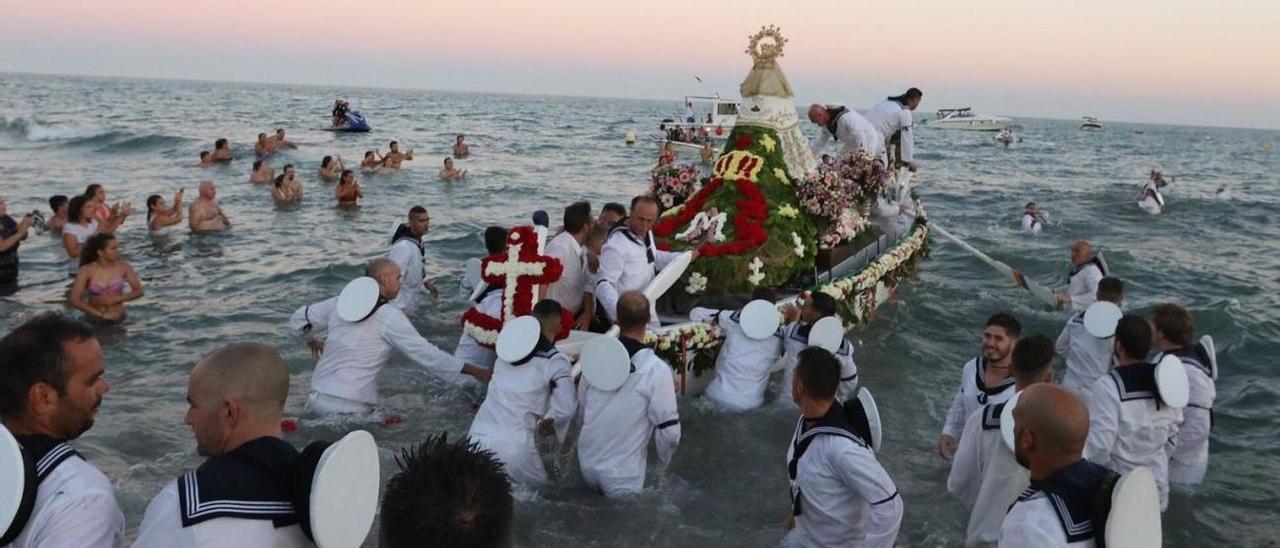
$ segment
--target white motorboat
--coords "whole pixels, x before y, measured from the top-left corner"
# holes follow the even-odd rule
[[[1083,120],[1079,127],[1082,130],[1099,131],[1103,130],[1103,125],[1096,117],[1090,116],[1083,116],[1082,119]]]
[[[993,140],[1008,146],[1022,141],[1022,138],[1015,133],[1012,129],[1007,128],[1002,130],[993,137]]]
[[[685,114],[666,118],[660,121],[659,134],[653,138],[660,150],[669,141],[676,152],[695,156],[699,154],[705,142],[711,141],[717,154],[736,123],[739,107],[738,101],[721,98],[718,94],[711,96],[688,96],[684,98]]]
[[[1014,125],[1015,120],[1008,117],[978,114],[974,114],[969,107],[950,109],[941,109],[936,112],[937,118],[928,122],[927,127],[934,128],[979,131],[998,131],[1006,129]]]

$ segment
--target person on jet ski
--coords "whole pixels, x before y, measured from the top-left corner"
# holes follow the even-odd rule
[[[347,116],[350,106],[347,101],[340,99],[335,101],[335,104],[332,113],[332,126],[337,127],[346,124],[348,120]]]

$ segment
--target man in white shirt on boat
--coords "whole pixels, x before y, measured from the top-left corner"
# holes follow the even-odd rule
[[[1001,432],[1002,422],[1008,402],[982,406],[968,417],[954,457],[947,483],[948,490],[959,499],[965,508],[970,513],[965,538],[965,546],[994,546],[999,538],[1002,521],[1009,508],[1029,483],[1028,470],[1019,465],[1012,450],[1004,443]],[[1019,339],[1013,351],[1012,368],[1016,391],[1021,391],[1037,383],[1052,383],[1054,351],[1052,342],[1044,336],[1036,335]]]
[[[291,317],[288,326],[290,334],[307,342],[314,356],[319,358],[314,371],[307,406],[308,412],[324,415],[338,413],[369,415],[379,410],[377,375],[395,350],[422,367],[443,378],[458,373],[470,375],[483,382],[488,382],[490,370],[467,363],[442,351],[422,337],[415,329],[401,310],[393,306],[382,306],[393,300],[401,289],[399,267],[391,259],[379,258],[368,262],[365,274],[376,282],[376,294],[355,296],[368,311],[363,318],[344,319],[338,309],[340,296],[299,308]],[[354,290],[356,282],[363,282],[363,278],[352,282],[342,293]],[[321,333],[328,335],[322,340],[316,337]]]
[[[1058,354],[1064,357],[1066,368],[1060,385],[1077,394],[1088,404],[1088,396],[1097,379],[1107,375],[1113,367],[1114,338],[1096,338],[1085,329],[1084,320],[1085,310],[1080,310],[1072,315],[1056,341],[1055,348]],[[1097,301],[1106,301],[1121,307],[1124,297],[1124,284],[1119,278],[1105,277],[1099,283],[1096,295]]]
[[[1191,485],[1202,482],[1207,469],[1213,404],[1216,397],[1215,375],[1216,356],[1211,353],[1216,351],[1194,341],[1194,322],[1188,311],[1177,304],[1165,303],[1156,307],[1150,318],[1154,345],[1161,355],[1169,354],[1179,357],[1186,371],[1189,387],[1189,398],[1176,432],[1167,449],[1169,456],[1168,478],[1171,483]]]
[[[298,524],[304,517],[293,503],[295,497],[290,480],[300,464],[300,452],[282,438],[281,419],[289,388],[289,372],[283,359],[270,346],[254,343],[240,343],[218,349],[202,359],[191,371],[187,392],[189,407],[184,420],[195,436],[197,453],[208,458],[202,465],[167,483],[148,505],[133,548],[160,548],[210,546],[233,542],[245,546],[300,547],[314,546]]]
[[[1155,477],[1159,493],[1161,512],[1168,507],[1168,441],[1177,433],[1177,426],[1183,419],[1182,410],[1167,403],[1157,386],[1156,365],[1145,361],[1150,351],[1152,336],[1148,320],[1135,316],[1124,316],[1117,322],[1114,345],[1117,367],[1110,374],[1097,380],[1092,388],[1088,402],[1090,423],[1085,455],[1089,460],[1124,474],[1140,466],[1150,468]]]
[[[783,346],[785,353],[783,387],[790,387],[800,353],[811,345],[810,334],[815,324],[826,318],[839,319],[836,299],[830,295],[820,292],[814,292],[807,295],[800,307],[790,305],[783,309],[783,317],[789,323],[783,327],[782,334]],[[855,395],[858,384],[858,369],[853,359],[854,347],[847,338],[841,338],[838,349],[833,353],[841,365],[837,398],[846,399]]]
[[[481,447],[490,450],[502,462],[507,473],[514,482],[536,487],[547,484],[548,478],[535,442],[535,436],[554,434],[560,443],[564,442],[576,410],[576,395],[569,357],[555,349],[554,339],[561,327],[562,309],[557,301],[545,299],[534,306],[531,316],[519,318],[513,321],[527,321],[538,326],[538,336],[530,341],[527,355],[511,363],[498,358],[485,398],[470,428],[469,437]],[[549,409],[552,417],[543,420]]]
[[[811,143],[811,151],[818,156],[831,140],[837,140],[841,146],[840,153],[843,154],[860,150],[873,157],[880,157],[884,152],[884,143],[885,139],[865,117],[853,110],[843,106],[825,106],[818,104],[812,104],[808,112],[809,121],[822,127],[818,138]]]
[[[1083,311],[1096,300],[1097,287],[1102,278],[1108,275],[1101,261],[1095,254],[1091,243],[1085,240],[1074,242],[1070,249],[1073,267],[1069,274],[1069,282],[1067,288],[1057,293],[1057,300],[1059,304],[1066,305],[1068,312]]]
[[[987,319],[982,336],[982,355],[966,362],[961,375],[960,385],[953,398],[945,417],[943,429],[937,445],[937,451],[945,460],[951,460],[955,452],[958,438],[962,435],[966,419],[976,410],[985,405],[1007,401],[1013,395],[1015,379],[1011,376],[1012,351],[1021,333],[1021,323],[1009,313],[998,313]]]
[[[617,303],[619,337],[628,354],[633,369],[622,386],[614,391],[598,390],[585,381],[579,383],[578,403],[582,426],[578,441],[578,456],[581,473],[586,483],[611,498],[637,494],[643,489],[646,470],[649,439],[654,438],[657,456],[663,465],[669,463],[682,437],[671,366],[642,344],[650,318],[650,305],[647,298],[638,291],[623,293]]]
[[[918,88],[912,87],[901,95],[888,98],[873,106],[866,112],[865,117],[880,134],[883,138],[893,141],[896,135],[900,148],[899,162],[913,172],[918,169],[914,159],[913,118],[912,113],[920,104],[923,94]]]
[[[563,231],[546,244],[545,254],[559,259],[564,269],[559,280],[548,285],[544,294],[548,298],[556,301],[575,318],[575,329],[584,331],[588,329],[595,310],[594,297],[587,282],[591,276],[585,245],[594,228],[594,222],[591,216],[590,203],[583,201],[565,207],[563,218]]]
[[[16,548],[59,547],[113,548],[123,545],[124,518],[118,506],[110,480],[66,443],[82,435],[92,426],[103,397],[110,387],[106,380],[102,350],[90,326],[50,312],[26,321],[0,340],[0,418],[4,422],[0,436],[13,435],[24,457],[35,464],[34,484],[6,475],[21,474],[22,462],[10,462],[7,454],[1,456],[0,481],[24,486],[21,499],[32,500],[31,511],[24,523],[11,523],[8,531],[0,530],[5,546]]]
[[[651,230],[658,217],[658,206],[655,199],[645,194],[632,199],[630,215],[624,218],[610,230],[599,260],[598,280],[594,289],[595,298],[600,302],[609,318],[616,322],[619,296],[627,292],[644,290],[658,273],[682,253],[658,250]],[[657,322],[656,312],[651,310],[651,321]]]
[[[772,329],[760,339],[750,336],[744,327],[744,321],[760,320],[756,318],[744,318],[744,309],[728,310],[695,307],[689,311],[690,320],[719,324],[725,338],[715,364],[715,376],[705,391],[706,397],[733,411],[744,411],[756,408],[763,404],[772,366],[782,353],[782,335],[778,328],[779,313],[773,307]],[[761,302],[772,308],[777,295],[769,288],[758,288],[754,294],[752,303]]]
[[[428,211],[423,206],[414,206],[409,210],[407,223],[400,224],[392,238],[388,258],[396,262],[402,273],[401,290],[396,298],[391,304],[402,310],[407,316],[411,316],[417,309],[423,290],[430,292],[433,297],[438,296],[438,290],[433,282],[425,277],[424,254],[424,245],[422,240],[429,231],[430,219]]]
[[[792,506],[786,522],[789,531],[781,543],[786,548],[821,546],[892,547],[897,537],[904,510],[903,500],[894,482],[877,460],[878,418],[873,425],[866,407],[862,407],[860,416],[836,397],[841,366],[831,353],[820,347],[804,349],[799,357],[796,373],[790,389],[792,399],[802,412],[787,452],[787,468]],[[849,404],[863,405],[862,397]]]

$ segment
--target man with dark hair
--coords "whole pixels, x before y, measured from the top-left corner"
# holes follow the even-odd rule
[[[1102,262],[1094,252],[1092,244],[1085,240],[1080,240],[1073,243],[1070,249],[1072,263],[1073,267],[1069,274],[1068,286],[1057,293],[1057,303],[1066,305],[1068,311],[1084,311],[1095,301],[1100,280],[1110,274],[1106,271]]]
[[[620,221],[628,215],[624,205],[616,202],[605,203],[602,209],[601,214],[597,222],[607,231],[617,224]]]
[[[1096,379],[1106,375],[1113,368],[1113,339],[1100,339],[1089,334],[1084,327],[1084,319],[1085,309],[1074,312],[1056,341],[1055,348],[1056,352],[1065,358],[1065,371],[1060,385],[1073,391],[1088,404],[1088,394]],[[1122,307],[1124,298],[1124,283],[1119,278],[1105,277],[1099,281],[1096,300],[1109,302]]]
[[[214,144],[214,150],[210,157],[211,162],[217,162],[228,163],[235,159],[229,145],[227,138],[218,138]]]
[[[871,107],[864,116],[876,129],[882,138],[901,145],[901,155],[897,160],[914,172],[918,169],[913,158],[913,139],[912,135],[913,123],[912,112],[920,105],[923,93],[917,88],[912,87],[901,95],[890,97]]]
[[[383,305],[394,300],[400,290],[401,275],[397,263],[387,258],[376,258],[367,263],[365,275],[377,282],[377,296],[370,296],[372,309],[367,316],[356,321],[346,321],[338,312],[339,296],[298,308],[289,319],[288,330],[291,335],[305,342],[317,360],[307,404],[308,412],[319,415],[338,414],[353,414],[367,417],[380,415],[377,375],[395,350],[417,365],[448,381],[458,374],[464,374],[487,382],[490,376],[488,367],[480,367],[447,354],[421,336],[398,307]],[[327,335],[324,339],[317,338],[320,333]]]
[[[400,169],[402,161],[409,161],[413,160],[413,151],[411,148],[406,152],[401,152],[399,149],[398,141],[391,141],[389,144],[389,152],[383,158],[383,166],[393,169]]]
[[[461,134],[456,136],[456,140],[452,150],[452,156],[459,159],[466,158],[469,154],[469,144],[464,142],[465,136]]]
[[[476,364],[487,369],[492,369],[496,359],[496,355],[493,350],[480,344],[477,340],[464,330],[460,335],[459,341],[453,356],[470,363]],[[478,282],[481,288],[470,303],[477,311],[490,317],[499,318],[503,317],[502,302],[504,287],[500,285],[490,285],[482,280]],[[508,247],[507,240],[509,231],[501,226],[488,226],[484,234],[485,249],[489,257],[505,257]],[[457,384],[468,385],[471,390],[477,389],[470,381],[460,376],[454,376],[453,381]]]
[[[1018,497],[1004,518],[999,537],[999,546],[1009,548],[1039,548],[1059,546],[1094,546],[1100,538],[1099,533],[1107,516],[1098,514],[1097,500],[1110,494],[1100,492],[1115,480],[1115,473],[1106,467],[1084,459],[1082,453],[1090,427],[1089,412],[1081,400],[1069,391],[1048,383],[1039,383],[1024,390],[1011,414],[1014,420],[1015,456],[1018,463],[1029,470],[1030,487]]]
[[[617,306],[619,338],[629,355],[632,369],[624,384],[616,390],[604,391],[592,387],[588,381],[579,383],[578,402],[582,426],[578,441],[578,460],[584,481],[610,498],[637,494],[643,489],[649,440],[654,437],[657,457],[664,466],[670,462],[682,437],[671,366],[643,344],[651,307],[646,297],[641,292],[626,292],[619,298]]]
[[[821,319],[829,317],[838,318],[838,303],[831,295],[821,292],[812,292],[807,295],[800,306],[792,304],[785,307],[782,312],[784,321],[788,322],[782,329],[781,336],[785,356],[783,386],[790,386],[800,354],[803,350],[810,347],[809,336],[813,325]],[[843,338],[837,351],[833,353],[841,366],[839,380],[840,384],[837,396],[842,399],[853,397],[856,393],[858,382],[858,369],[853,359],[854,347],[848,339]]]
[[[257,343],[237,343],[220,348],[203,357],[190,372],[187,390],[188,409],[183,422],[192,428],[198,454],[208,458],[201,466],[166,484],[147,506],[134,548],[159,548],[215,545],[231,539],[245,546],[303,547],[312,545],[300,527],[301,509],[293,507],[294,492],[287,478],[300,468],[300,452],[282,437],[281,420],[289,389],[289,373],[286,363],[272,347]]]
[[[398,226],[391,240],[391,248],[386,256],[397,263],[402,273],[401,285],[402,289],[396,298],[391,304],[399,308],[407,315],[412,315],[417,309],[422,290],[429,292],[433,297],[438,297],[438,290],[434,283],[425,276],[424,260],[425,246],[423,239],[428,233],[430,225],[430,215],[424,206],[416,205],[409,210],[407,221]]]
[[[695,306],[689,313],[690,320],[718,325],[724,334],[724,339],[715,364],[715,375],[705,392],[706,397],[733,411],[745,411],[756,408],[763,404],[772,367],[782,352],[782,332],[778,330],[776,321],[771,324],[776,330],[769,336],[758,339],[748,335],[742,322],[750,320],[744,318],[743,309],[715,309]],[[753,300],[760,300],[771,304],[777,299],[771,288],[759,287],[753,296]]]
[[[493,378],[487,389],[486,396],[471,426],[469,435],[480,447],[493,451],[513,481],[533,487],[540,487],[548,483],[548,477],[535,442],[535,435],[555,435],[560,443],[564,443],[576,409],[576,399],[571,362],[567,356],[556,349],[554,342],[562,321],[562,309],[556,301],[545,298],[534,306],[532,316],[537,319],[541,330],[537,342],[523,358],[510,362],[499,359],[495,362]],[[550,411],[551,417],[542,419]]]
[[[788,547],[824,546],[892,547],[895,542],[902,519],[904,504],[895,484],[877,460],[870,441],[852,425],[856,422],[836,397],[840,379],[840,363],[831,353],[821,347],[810,347],[800,353],[790,389],[793,400],[802,412],[787,454],[788,470],[791,486],[792,509],[787,520],[789,531],[781,544]]]
[[[55,195],[50,197],[48,203],[53,214],[46,222],[46,227],[55,234],[60,233],[64,225],[67,223],[69,214],[69,200],[67,196],[63,195]]]
[[[1116,367],[1110,374],[1098,379],[1092,387],[1088,401],[1090,423],[1085,455],[1089,460],[1124,474],[1139,466],[1149,467],[1156,478],[1162,512],[1168,505],[1168,463],[1167,442],[1177,432],[1177,423],[1182,422],[1182,410],[1169,405],[1161,400],[1155,377],[1156,365],[1145,361],[1151,347],[1151,330],[1147,321],[1139,316],[1126,315],[1120,319],[1116,327],[1114,347]]]
[[[1002,522],[1006,512],[1029,483],[1028,471],[1018,464],[1013,453],[1003,442],[1000,430],[1006,403],[984,405],[968,417],[954,457],[947,483],[948,490],[958,498],[970,513],[965,538],[965,546],[991,545],[998,541]],[[1052,342],[1041,334],[1018,339],[1012,354],[1012,373],[1017,391],[1022,391],[1035,384],[1052,382],[1054,350]]]
[[[988,318],[982,336],[981,355],[965,363],[961,376],[960,385],[948,409],[943,428],[937,447],[938,454],[946,460],[951,460],[956,448],[957,437],[961,436],[966,419],[983,405],[1003,403],[1013,395],[1015,382],[1010,373],[1013,349],[1021,333],[1021,323],[1009,313],[997,313]]]
[[[600,258],[599,278],[593,290],[596,298],[603,306],[607,315],[616,321],[616,309],[619,296],[628,291],[643,291],[659,272],[682,253],[658,250],[651,230],[658,217],[658,205],[653,197],[641,194],[634,199],[631,214],[610,230]],[[651,310],[651,320],[657,325],[656,310]],[[698,251],[692,250],[695,260]]]
[[[1203,481],[1209,457],[1209,440],[1212,422],[1211,412],[1216,395],[1215,374],[1212,365],[1217,357],[1209,355],[1210,349],[1194,341],[1194,322],[1188,311],[1177,304],[1165,303],[1156,307],[1150,318],[1153,335],[1153,345],[1162,353],[1177,356],[1181,361],[1186,371],[1189,383],[1189,398],[1187,406],[1183,410],[1183,421],[1178,424],[1176,434],[1170,441],[1167,451],[1169,455],[1169,482],[1183,484],[1197,484]]]
[[[29,236],[29,229],[35,224],[35,217],[31,214],[24,215],[21,221],[15,221],[8,214],[8,205],[4,196],[0,196],[0,286],[16,286],[19,272],[20,261],[18,251],[21,242]]]
[[[447,433],[429,437],[423,444],[403,451],[397,460],[400,469],[387,483],[381,503],[379,545],[385,548],[450,547],[486,548],[509,548],[514,546],[512,521],[514,504],[510,484],[501,464],[491,453],[466,440],[449,443]]]
[[[17,548],[52,546],[113,547],[123,544],[124,519],[115,499],[111,481],[66,443],[78,437],[91,427],[104,395],[111,388],[106,380],[101,348],[90,327],[55,313],[38,316],[20,325],[0,340],[0,415],[4,428],[15,437],[25,458],[36,464],[35,484],[26,487],[34,492],[34,502],[27,521],[12,524],[8,532],[0,529],[0,536]]]
[[[574,329],[587,331],[595,310],[594,297],[587,283],[590,273],[586,251],[584,245],[589,237],[594,226],[589,202],[581,201],[565,207],[563,217],[563,231],[546,244],[545,254],[559,259],[563,267],[563,271],[559,279],[546,287],[542,294],[556,301],[575,317]]]

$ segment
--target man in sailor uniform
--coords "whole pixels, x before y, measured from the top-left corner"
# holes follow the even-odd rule
[[[152,499],[144,515],[134,548],[202,546],[232,542],[245,546],[312,546],[300,527],[290,482],[301,454],[282,438],[280,421],[290,380],[286,364],[272,348],[257,343],[240,343],[216,350],[200,361],[191,372],[186,396],[190,406],[183,421],[192,428],[199,454],[208,458],[203,465],[169,483]]]
[[[922,100],[922,92],[918,88],[912,87],[901,95],[887,98],[873,106],[866,112],[865,117],[884,138],[892,140],[896,136],[900,147],[901,155],[897,160],[907,167],[914,173],[917,169],[913,155],[914,146],[912,133],[913,125],[912,111],[916,109]]]
[[[1029,470],[1030,484],[1008,511],[1001,528],[999,546],[1003,548],[1047,548],[1068,547],[1091,548],[1095,546],[1101,524],[1093,509],[1095,501],[1115,480],[1117,475],[1106,467],[1082,458],[1082,450],[1089,432],[1088,412],[1082,401],[1068,390],[1049,384],[1037,384],[1022,392],[1013,411],[1016,460]]]
[[[442,351],[422,337],[398,308],[383,305],[395,298],[401,288],[399,267],[391,259],[379,258],[369,262],[365,273],[377,283],[376,303],[364,318],[354,321],[343,320],[338,311],[339,296],[299,308],[290,319],[288,329],[292,336],[305,340],[318,357],[306,408],[316,414],[349,413],[366,415],[376,412],[379,402],[376,377],[395,349],[413,362],[442,377],[461,372],[487,382],[490,371],[462,361]],[[324,340],[316,339],[321,332],[328,336]]]
[[[1068,311],[1082,311],[1095,301],[1098,285],[1103,277],[1108,275],[1101,260],[1095,255],[1092,246],[1089,241],[1081,240],[1074,243],[1070,248],[1073,268],[1069,273],[1069,282],[1067,288],[1057,294],[1058,303],[1066,305]]]
[[[496,362],[492,379],[487,390],[487,395],[471,425],[469,435],[481,448],[491,450],[503,464],[506,471],[513,481],[536,487],[547,483],[548,479],[534,437],[552,428],[560,443],[564,443],[570,423],[576,411],[576,396],[569,358],[555,348],[554,341],[562,322],[562,309],[556,300],[546,299],[535,305],[531,314],[540,325],[540,336],[523,359],[509,363],[500,359]],[[552,417],[544,421],[549,407]]]
[[[844,154],[860,150],[874,158],[882,156],[884,152],[885,138],[867,118],[855,111],[842,106],[831,107],[815,104],[809,107],[808,117],[811,122],[822,127],[817,139],[813,141],[810,148],[817,157],[832,139],[842,143],[840,153]]]
[[[803,412],[787,451],[788,476],[791,483],[792,510],[787,521],[789,531],[781,543],[787,547],[832,546],[892,547],[897,537],[904,509],[903,500],[893,481],[877,460],[870,433],[863,429],[836,397],[841,366],[831,353],[821,347],[811,347],[801,353],[791,390],[793,400]]]
[[[1003,403],[1013,395],[1015,382],[1009,371],[1012,360],[1012,351],[1021,333],[1021,323],[1009,313],[998,313],[987,319],[982,337],[982,354],[964,364],[959,386],[948,409],[937,449],[940,456],[950,461],[956,449],[957,440],[962,434],[966,419],[984,405]]]
[[[432,281],[425,277],[424,266],[424,245],[422,240],[429,231],[430,219],[428,211],[423,206],[414,206],[409,210],[407,223],[400,224],[392,238],[391,247],[387,256],[401,268],[401,282],[402,290],[390,304],[402,310],[407,316],[412,316],[418,307],[423,289],[431,293],[433,297],[438,296],[438,290]]]
[[[585,483],[611,497],[637,494],[643,489],[649,439],[654,438],[657,456],[663,465],[669,463],[680,441],[681,430],[671,367],[642,343],[650,317],[650,302],[641,292],[623,293],[617,303],[619,338],[631,358],[632,371],[619,389],[609,392],[598,390],[585,381],[579,384],[579,410],[582,426],[577,445],[580,468]]]
[[[798,308],[793,305],[787,307],[783,313],[789,323],[783,327],[782,336],[785,359],[783,386],[784,390],[791,386],[799,354],[805,349],[810,347],[809,342],[810,331],[815,323],[822,318],[833,317],[838,318],[837,302],[831,295],[820,292],[813,292],[807,296],[802,305]],[[847,399],[855,395],[858,384],[858,369],[853,359],[854,348],[851,342],[846,338],[841,341],[839,349],[834,354],[841,365],[837,397]]]
[[[744,411],[756,408],[763,404],[771,369],[781,354],[782,348],[782,336],[779,330],[772,336],[757,340],[748,336],[742,326],[742,310],[719,310],[697,307],[689,311],[690,320],[719,324],[725,338],[715,364],[715,377],[708,386],[705,393],[706,397],[734,411]],[[772,290],[763,287],[753,295],[753,299],[772,303],[775,299]]]
[[[1028,202],[1020,219],[1021,230],[1023,233],[1036,234],[1042,230],[1044,224],[1035,202]]]
[[[1151,330],[1146,320],[1136,316],[1123,316],[1117,324],[1114,344],[1117,367],[1108,375],[1095,381],[1088,399],[1090,424],[1085,455],[1089,460],[1108,467],[1122,475],[1139,466],[1150,468],[1155,477],[1159,493],[1161,512],[1168,507],[1168,441],[1177,431],[1177,424],[1182,421],[1182,411],[1164,402],[1156,385],[1156,365],[1145,361],[1151,346]]]
[[[617,308],[620,295],[630,291],[643,291],[660,271],[682,254],[658,249],[651,230],[658,217],[658,204],[652,197],[645,195],[633,198],[630,215],[624,218],[610,229],[600,256],[596,284],[594,288],[595,297],[610,319],[617,323]],[[656,313],[651,310],[651,321],[657,322]]]
[[[1074,312],[1056,341],[1055,351],[1065,359],[1065,371],[1061,382],[1062,386],[1074,392],[1088,403],[1088,394],[1098,378],[1105,376],[1113,367],[1114,341],[1108,337],[1104,339],[1092,336],[1084,327],[1084,319],[1085,309]],[[1122,280],[1114,277],[1106,277],[1099,281],[1096,300],[1122,305],[1124,297],[1124,285]]]
[[[460,337],[454,353],[454,358],[491,370],[497,357],[492,349],[482,345],[464,330]],[[483,287],[471,302],[478,312],[494,318],[503,318],[502,304],[504,287],[500,285],[490,285],[482,281]],[[490,257],[503,256],[507,253],[507,245],[508,231],[501,227],[491,226],[486,229],[484,236],[486,249]],[[458,375],[451,375],[448,380],[460,384],[467,384],[466,379]]]
[[[1008,509],[1029,483],[1028,470],[1019,465],[1012,450],[1004,443],[1001,433],[1001,419],[1009,402],[985,405],[969,416],[955,454],[947,484],[948,490],[958,498],[970,513],[965,538],[965,546],[994,546],[999,539],[1001,524]],[[1054,350],[1051,342],[1044,336],[1037,335],[1018,339],[1012,354],[1012,371],[1017,392],[1035,384],[1052,382]]]
[[[1168,478],[1171,483],[1188,484],[1197,484],[1203,481],[1209,457],[1209,442],[1212,419],[1212,407],[1216,397],[1215,374],[1212,365],[1217,357],[1209,355],[1212,351],[1197,343],[1193,343],[1194,325],[1192,318],[1185,308],[1174,304],[1161,304],[1153,311],[1150,321],[1153,328],[1153,344],[1162,355],[1170,354],[1178,357],[1184,366],[1189,382],[1189,402],[1183,410],[1183,421],[1177,425],[1176,435],[1170,440]]]
[[[23,500],[34,500],[29,514],[19,513],[7,531],[0,529],[0,545],[16,547],[71,547],[106,548],[123,546],[124,520],[109,479],[66,443],[90,429],[103,396],[110,388],[104,376],[104,364],[100,345],[89,326],[53,313],[38,316],[16,327],[0,341],[0,420],[17,441],[23,456],[34,468],[34,483],[24,484]]]

